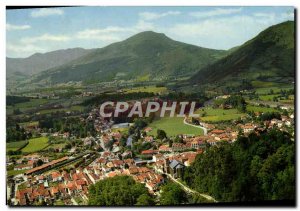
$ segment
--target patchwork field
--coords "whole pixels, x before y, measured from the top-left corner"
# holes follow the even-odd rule
[[[6,148],[7,151],[16,151],[24,147],[28,144],[28,141],[26,140],[22,141],[12,142],[7,143]]]
[[[199,135],[203,135],[203,131],[202,129],[183,124],[183,118],[179,117],[165,117],[154,121],[148,126],[152,128],[152,131],[148,134],[156,136],[157,134],[157,129],[159,129],[164,130],[167,134],[167,136],[174,136],[178,134],[188,134]]]
[[[38,113],[42,114],[46,114],[58,112],[62,112],[75,111],[82,111],[84,107],[83,106],[75,105],[76,106],[72,106],[69,108],[64,108],[52,109],[48,109],[42,110]]]
[[[148,86],[147,86],[143,86],[141,87],[137,87],[129,88],[122,90],[128,93],[141,92],[147,92],[152,93],[150,92],[157,93],[161,93],[167,91],[167,88],[165,87]]]
[[[255,89],[256,93],[260,95],[262,95],[269,94],[272,89],[274,94],[275,92],[275,94],[280,92],[280,90],[287,90],[285,91],[293,89],[293,86],[287,86],[285,87],[269,87],[259,88]]]
[[[20,174],[22,174],[26,171],[28,170],[10,170],[8,171],[7,172],[7,176],[14,176]]]
[[[247,105],[247,111],[260,112],[275,112],[278,111],[274,108],[270,108],[257,106],[251,105]]]
[[[241,113],[236,109],[215,109],[211,107],[206,107],[202,109],[198,109],[195,113],[201,114],[200,115],[200,120],[205,122],[206,121],[212,122],[225,121],[237,119],[245,115],[246,114]]]
[[[28,144],[24,149],[23,147],[22,152],[31,153],[31,152],[35,152],[41,150],[45,148],[49,145],[48,142],[48,138],[46,137],[38,137],[40,138],[36,138],[30,139]]]

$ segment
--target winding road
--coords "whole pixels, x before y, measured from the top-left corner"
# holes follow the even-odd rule
[[[199,195],[204,198],[210,201],[212,201],[216,203],[219,202],[212,197],[212,196],[202,193],[196,192],[198,191],[193,190],[180,182],[173,177],[172,175],[168,174],[166,174],[170,179],[181,186],[186,193],[190,193]]]
[[[199,128],[203,130],[205,137],[207,134],[207,128],[203,127],[199,125],[195,125],[191,124],[186,121],[186,116],[183,121],[184,124],[194,127]]]

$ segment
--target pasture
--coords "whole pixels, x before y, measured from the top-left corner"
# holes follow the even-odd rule
[[[17,151],[24,147],[28,144],[28,141],[26,140],[22,141],[11,142],[7,143],[6,148],[7,151]]]
[[[239,118],[245,115],[246,114],[241,113],[236,109],[225,109],[215,108],[217,109],[210,107],[207,107],[199,109],[194,113],[200,114],[200,121],[209,122],[214,122],[225,121],[234,120]]]
[[[158,93],[162,93],[167,91],[167,88],[165,87],[148,86],[147,86],[143,86],[139,87],[135,87],[123,89],[124,92],[128,93],[141,92]]]
[[[31,153],[34,152],[39,151],[45,148],[49,145],[48,140],[48,138],[46,137],[41,137],[37,138],[34,138],[29,140],[29,142],[27,146],[20,151],[27,153]]]
[[[184,118],[180,117],[166,117],[153,121],[148,127],[152,127],[152,131],[147,134],[155,136],[157,135],[157,130],[159,129],[164,130],[167,134],[167,136],[175,136],[181,134],[188,134],[199,135],[203,135],[203,130],[199,128],[194,127],[187,125],[184,124],[183,121]]]
[[[262,113],[267,112],[274,112],[278,111],[274,108],[263,107],[261,106],[247,105],[246,109],[247,111],[260,112],[264,112]]]

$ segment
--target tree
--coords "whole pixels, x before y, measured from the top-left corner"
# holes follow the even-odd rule
[[[95,184],[90,186],[89,191],[89,198],[88,205],[105,206],[132,206],[138,203],[138,198],[143,195],[148,194],[148,190],[144,185],[140,183],[136,183],[131,177],[127,176],[117,176],[112,178],[108,178],[100,181]],[[146,196],[142,196],[144,197],[139,199],[139,203],[146,202],[142,200]]]
[[[295,147],[290,135],[286,132],[274,128],[267,131],[262,131],[258,134],[254,132],[249,134],[248,137],[239,135],[237,141],[232,144],[225,143],[221,143],[217,146],[213,146],[206,150],[206,153],[197,155],[195,161],[191,166],[186,168],[183,178],[187,185],[199,192],[207,192],[219,201],[246,201],[295,199]]]
[[[38,159],[36,165],[36,166],[40,166],[44,164],[44,162],[40,159]]]
[[[157,139],[159,139],[164,140],[162,139],[167,138],[167,135],[165,131],[163,130],[158,129],[157,132]]]
[[[151,206],[155,205],[155,203],[152,197],[148,194],[143,194],[139,196],[137,200],[137,203],[134,205],[143,206]]]
[[[186,201],[186,194],[184,191],[178,184],[174,183],[169,183],[162,187],[162,191],[160,199],[160,203],[163,205],[176,205],[181,204]]]

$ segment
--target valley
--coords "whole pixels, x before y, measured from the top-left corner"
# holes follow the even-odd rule
[[[129,206],[178,205],[229,202],[250,202],[280,200],[289,202],[295,199],[294,155],[295,135],[295,93],[294,22],[288,21],[268,28],[241,46],[228,51],[204,48],[176,41],[163,34],[150,31],[141,32],[125,40],[111,44],[105,47],[88,50],[78,48],[33,55],[23,60],[7,58],[6,131],[7,203],[12,206],[49,206],[79,205],[108,206],[125,205]],[[148,117],[130,116],[126,110],[116,117],[102,117],[100,110],[101,104],[108,101],[114,102],[108,110],[112,112],[116,110],[116,102],[128,102],[130,109],[138,100],[144,108],[147,102],[167,103],[178,102],[195,102],[197,118],[189,116],[188,109],[184,111],[185,117],[160,117],[159,111],[152,113]],[[52,61],[62,57],[54,66]],[[26,65],[29,60],[35,68]],[[119,189],[125,193],[118,194]]]

